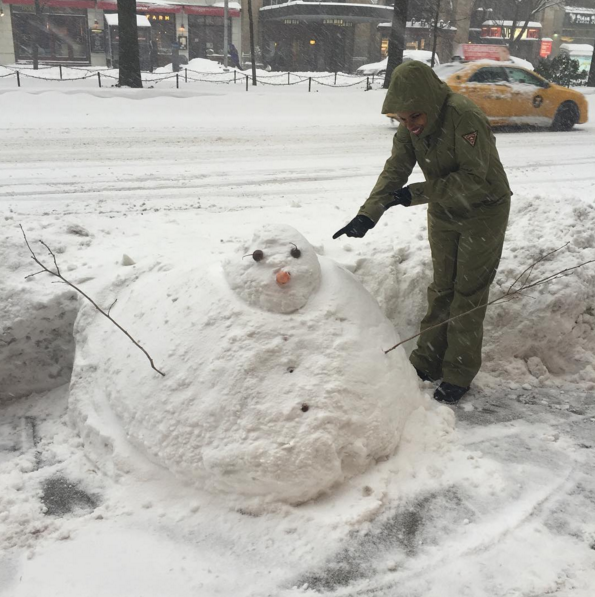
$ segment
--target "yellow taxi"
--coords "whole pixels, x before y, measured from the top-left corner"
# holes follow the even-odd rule
[[[449,85],[452,90],[465,96],[474,101],[485,113],[494,126],[524,125],[550,127],[555,130],[569,130],[576,124],[585,124],[588,119],[588,106],[585,96],[580,92],[553,84],[531,71],[512,63],[490,61],[456,62],[441,65],[435,69],[436,74]]]

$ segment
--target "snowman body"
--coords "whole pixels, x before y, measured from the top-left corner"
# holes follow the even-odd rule
[[[135,313],[133,324],[148,338],[159,340],[150,353],[166,377],[154,373],[140,353],[114,326],[101,321],[89,307],[83,307],[76,327],[77,355],[71,390],[72,411],[85,436],[109,442],[113,459],[123,468],[132,469],[132,452],[186,480],[206,489],[297,504],[315,497],[395,451],[408,416],[422,401],[415,376],[402,350],[383,352],[399,341],[396,333],[374,300],[353,275],[330,260],[318,256],[307,240],[291,227],[265,227],[222,264],[201,271],[191,265],[157,273],[146,273],[118,293],[120,314]],[[100,348],[110,346],[108,356]]]

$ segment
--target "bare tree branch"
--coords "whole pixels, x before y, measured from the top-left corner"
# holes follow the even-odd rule
[[[112,307],[113,308],[117,301],[117,299],[115,299],[108,309],[107,312],[108,316],[110,315],[111,311]]]
[[[412,336],[401,341],[383,352],[387,354],[403,344],[418,337],[424,332],[438,328],[448,323],[473,312],[479,309],[486,308],[496,303],[507,302],[522,297],[524,292],[527,290],[569,275],[573,271],[591,263],[595,263],[595,259],[584,262],[572,267],[564,269],[532,283],[528,283],[528,279],[516,290],[511,290],[515,285],[523,276],[527,272],[531,273],[532,269],[539,263],[549,256],[559,251],[568,245],[568,242],[564,246],[554,250],[542,257],[527,268],[516,279],[505,293],[498,297],[488,302],[477,306],[461,314],[429,327]]]
[[[523,276],[527,272],[531,272],[535,266],[557,252],[565,248],[569,245],[569,241],[566,244],[562,246],[547,253],[540,258],[523,271],[514,281],[509,288],[509,293],[516,284]]]
[[[53,259],[56,270],[58,276],[61,277],[61,273],[59,268],[57,262],[55,255],[51,249],[47,246],[47,244],[42,241],[38,241],[44,246],[45,246],[49,253]]]
[[[60,279],[61,282],[66,284],[84,297],[104,316],[108,319],[129,338],[131,342],[143,352],[149,361],[153,369],[162,376],[166,374],[156,368],[153,360],[147,351],[118,323],[110,316],[109,312],[116,301],[111,305],[107,313],[97,305],[97,303],[78,287],[63,277],[60,272],[55,255],[51,249],[42,241],[40,242],[49,252],[53,259],[56,271],[53,271],[40,261],[32,249],[29,243],[22,225],[19,224],[26,244],[31,254],[32,260],[41,267],[43,272],[46,272]]]
[[[41,270],[41,271],[25,276],[25,279],[31,278],[37,275],[44,273],[46,273],[46,270]]]

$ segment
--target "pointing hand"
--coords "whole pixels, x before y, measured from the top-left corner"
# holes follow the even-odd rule
[[[337,239],[344,234],[350,237],[360,238],[364,237],[368,230],[374,227],[375,223],[369,218],[363,215],[358,215],[353,219],[343,228],[338,231],[333,235],[333,239]]]

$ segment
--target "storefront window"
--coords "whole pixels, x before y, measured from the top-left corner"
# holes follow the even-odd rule
[[[385,37],[382,37],[381,42],[381,56],[384,60],[388,55],[388,51],[389,39]]]
[[[67,62],[68,61],[89,62],[89,51],[87,17],[87,10],[79,9],[55,7],[43,7],[40,15],[36,16],[33,6],[23,5],[13,5],[11,11],[16,61],[33,60],[33,50],[36,38],[37,42],[39,60]]]
[[[190,59],[197,58],[206,58],[222,60],[224,52],[224,17],[209,16],[189,15]],[[233,43],[231,36],[231,19],[229,19],[228,26],[229,43]]]
[[[172,45],[176,40],[176,33],[175,14],[161,14],[149,13],[145,15],[151,24],[152,36],[152,42],[156,45],[157,54],[171,56],[172,52]]]

